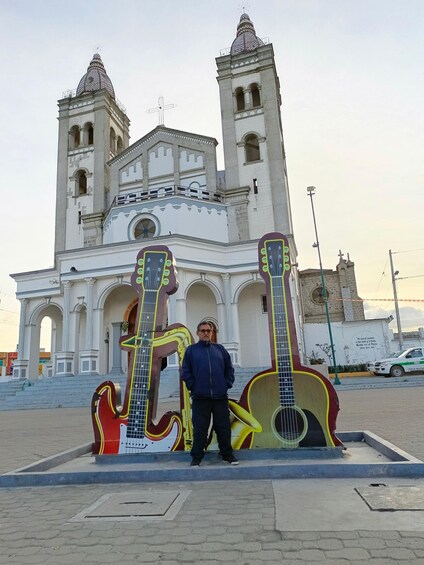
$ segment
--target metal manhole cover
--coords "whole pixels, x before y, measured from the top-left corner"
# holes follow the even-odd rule
[[[159,492],[148,491],[144,492],[112,493],[103,496],[93,504],[72,518],[71,521],[91,521],[95,520],[118,521],[145,520],[170,520],[174,518],[182,506],[191,491],[167,491]]]
[[[378,484],[374,486],[355,488],[355,490],[362,498],[372,511],[424,511],[424,488],[415,486],[401,486],[389,487],[383,484]]]

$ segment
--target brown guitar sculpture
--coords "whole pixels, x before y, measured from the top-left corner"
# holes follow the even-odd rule
[[[290,270],[289,248],[286,237],[279,233],[269,233],[262,237],[258,245],[259,271],[266,284],[269,327],[271,346],[272,369],[260,373],[253,377],[246,386],[239,401],[261,424],[263,431],[252,433],[249,448],[292,448],[318,446],[332,447],[341,445],[341,441],[335,436],[336,419],[339,408],[337,394],[330,381],[317,372],[300,364],[291,299],[289,276]]]

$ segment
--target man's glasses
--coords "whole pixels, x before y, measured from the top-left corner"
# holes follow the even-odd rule
[[[200,329],[199,332],[204,333],[212,333],[212,330],[210,329]]]

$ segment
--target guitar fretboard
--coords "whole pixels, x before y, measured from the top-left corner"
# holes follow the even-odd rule
[[[290,337],[288,327],[285,302],[286,298],[285,293],[283,277],[272,276],[271,281],[271,293],[272,307],[276,352],[275,350],[276,369],[279,380],[279,388],[280,402],[281,406],[293,406],[295,402],[290,347]]]
[[[132,384],[131,388],[127,432],[127,438],[144,438],[145,434],[151,369],[152,353],[152,344],[155,322],[158,291],[144,290],[143,299],[141,305],[141,315],[135,338],[135,344],[133,370]]]

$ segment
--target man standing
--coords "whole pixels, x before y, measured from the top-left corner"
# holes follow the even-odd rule
[[[211,343],[212,331],[212,325],[208,322],[200,322],[197,327],[198,342],[188,347],[185,353],[182,366],[182,377],[191,393],[192,401],[193,445],[191,451],[192,461],[190,466],[199,466],[204,455],[211,417],[213,417],[213,428],[216,434],[221,455],[223,460],[233,465],[238,465],[238,460],[234,457],[231,442],[231,428],[227,393],[234,383],[234,370],[229,353],[221,344]]]

